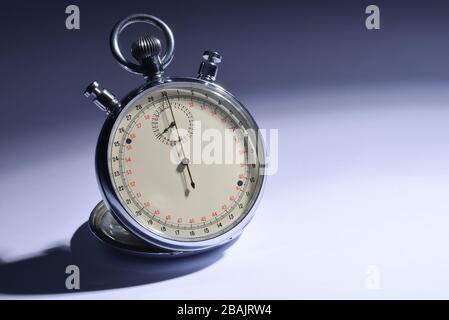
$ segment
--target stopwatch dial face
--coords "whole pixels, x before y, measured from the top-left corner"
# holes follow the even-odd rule
[[[210,239],[218,236],[233,228],[245,218],[259,193],[262,178],[259,174],[259,159],[257,155],[258,148],[255,134],[242,113],[230,102],[213,93],[194,88],[175,88],[165,87],[161,89],[152,89],[141,94],[126,106],[115,123],[110,138],[108,150],[108,165],[110,177],[117,196],[129,215],[147,230],[165,238],[181,241],[197,241]]]

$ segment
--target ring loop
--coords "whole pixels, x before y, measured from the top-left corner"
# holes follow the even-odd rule
[[[140,74],[144,73],[142,66],[127,60],[123,55],[120,49],[118,41],[120,33],[128,26],[135,23],[145,23],[150,24],[160,29],[164,33],[166,40],[166,48],[165,53],[161,60],[162,67],[165,69],[173,59],[175,46],[173,33],[172,32],[168,25],[158,18],[147,14],[135,14],[127,17],[117,23],[112,30],[110,38],[110,45],[113,56],[123,68],[133,73]]]

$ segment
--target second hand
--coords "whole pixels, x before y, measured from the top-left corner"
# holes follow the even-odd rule
[[[185,154],[182,142],[181,136],[180,136],[176,121],[174,115],[172,107],[167,94],[165,92],[164,96],[165,96],[168,103],[169,108],[173,119],[173,123],[176,130],[178,136],[178,140],[181,147],[181,149],[184,159],[187,159],[185,155]],[[191,186],[194,190],[195,188],[195,184],[193,180],[189,165],[187,162],[186,164],[183,164],[186,166],[191,183]]]

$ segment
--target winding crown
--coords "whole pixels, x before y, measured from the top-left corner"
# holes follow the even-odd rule
[[[155,56],[159,56],[162,50],[161,42],[158,38],[151,36],[142,36],[132,44],[132,55],[137,61],[141,62],[147,59]]]

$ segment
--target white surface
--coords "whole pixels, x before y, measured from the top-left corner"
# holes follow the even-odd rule
[[[100,123],[90,125],[82,130],[65,130],[66,134],[47,132],[56,143],[44,143],[45,153],[30,152],[35,140],[23,143],[23,149],[11,153],[12,166],[0,172],[2,222],[0,226],[0,269],[8,272],[8,284],[0,283],[0,292],[4,298],[140,298],[145,299],[234,298],[449,298],[449,258],[447,251],[449,240],[449,92],[446,85],[429,84],[383,87],[349,87],[288,91],[274,95],[261,94],[241,98],[250,108],[262,128],[279,128],[279,172],[269,178],[256,216],[239,241],[225,251],[170,264],[167,269],[197,264],[196,259],[214,261],[202,269],[173,276],[151,277],[152,273],[164,273],[165,262],[156,264],[124,257],[111,258],[107,271],[97,268],[100,290],[52,294],[52,289],[31,288],[25,281],[30,278],[64,277],[64,264],[58,260],[55,267],[50,257],[44,264],[32,262],[44,250],[70,244],[70,239],[79,226],[83,224],[99,198],[93,167],[94,147]],[[380,272],[380,289],[371,291],[366,285],[368,266],[375,266]],[[85,278],[81,267],[81,289],[90,287]],[[118,277],[122,280],[116,288],[106,282]],[[273,229],[273,217],[284,222]],[[69,147],[63,145],[64,139],[72,139]],[[67,261],[76,261],[76,255],[69,255]],[[139,279],[128,282],[138,272]],[[77,255],[86,254],[79,247]],[[10,267],[19,262],[20,268]],[[0,278],[5,281],[5,272]]]

